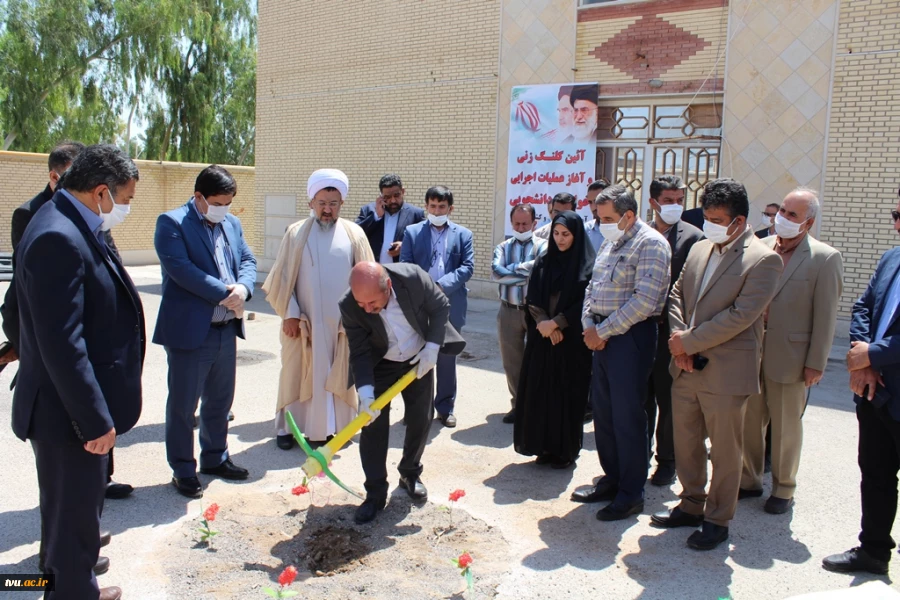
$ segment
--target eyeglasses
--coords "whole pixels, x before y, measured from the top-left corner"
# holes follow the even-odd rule
[[[773,213],[771,214],[764,211],[763,210],[762,214],[767,217],[770,218],[774,218],[777,214],[778,213]]]
[[[900,221],[900,211],[894,210],[892,210],[891,213],[892,218],[894,222]]]
[[[333,210],[338,208],[341,206],[341,202],[336,201],[328,202],[319,201],[315,204],[321,209],[329,208]]]

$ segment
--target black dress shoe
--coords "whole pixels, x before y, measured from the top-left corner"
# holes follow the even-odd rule
[[[750,498],[760,497],[764,494],[762,489],[756,490],[749,490],[741,488],[740,487],[738,495],[738,500]]]
[[[644,502],[642,500],[628,505],[620,505],[614,502],[605,507],[597,512],[596,518],[601,521],[616,521],[625,519],[633,515],[641,513],[644,508]]]
[[[583,424],[585,424],[593,422],[593,414],[592,409],[588,408],[585,413],[583,419]]]
[[[355,512],[354,519],[356,523],[361,524],[370,522],[375,518],[378,512],[384,509],[386,503],[386,499],[381,499],[367,498],[357,509]]]
[[[614,485],[601,480],[592,488],[584,490],[573,492],[571,496],[572,501],[583,503],[594,503],[604,501],[613,500],[619,489]]]
[[[560,470],[570,468],[574,463],[574,461],[569,459],[564,459],[556,457],[552,457],[550,462],[551,468]]]
[[[784,514],[793,506],[794,502],[793,498],[785,499],[773,496],[770,496],[765,503],[763,509],[764,507],[765,512],[772,514]]]
[[[110,566],[110,562],[108,558],[103,556],[99,556],[97,561],[93,569],[94,575],[101,575],[107,572]]]
[[[111,539],[111,533],[107,531],[101,531],[100,536],[100,546],[101,548],[106,546],[110,543]]]
[[[196,429],[199,427],[199,418],[197,414],[194,414],[193,417],[193,428]]]
[[[515,409],[513,409],[506,413],[502,419],[502,422],[506,424],[511,424],[515,422]]]
[[[704,522],[704,515],[695,515],[685,512],[677,506],[670,511],[661,511],[656,513],[651,516],[651,524],[656,526],[665,528],[688,527],[698,527]]]
[[[830,571],[844,573],[849,573],[861,571],[867,572],[879,575],[884,575],[888,573],[888,561],[883,561],[873,557],[860,547],[855,547],[846,552],[829,556],[823,559],[823,568]]]
[[[289,450],[293,448],[295,441],[292,435],[277,435],[276,439],[276,443],[277,447],[283,450]]]
[[[676,480],[676,471],[674,466],[665,464],[657,465],[657,468],[650,481],[652,485],[661,487],[673,485]]]
[[[230,459],[227,459],[218,466],[213,468],[201,468],[200,471],[203,474],[216,476],[228,480],[244,480],[248,478],[249,472],[245,469],[234,465]]]
[[[228,412],[227,421],[230,422],[234,421],[234,415],[233,411],[230,411]]]
[[[123,499],[129,496],[134,490],[133,486],[127,484],[123,484],[110,481],[107,485],[105,492],[105,498],[110,499]]]
[[[554,458],[551,454],[542,454],[537,457],[534,462],[538,465],[550,464]]]
[[[455,428],[457,425],[457,419],[453,413],[450,413],[446,415],[439,415],[439,420],[445,427],[450,428]]]
[[[695,532],[688,537],[687,544],[690,548],[703,551],[712,550],[728,539],[729,531],[728,527],[719,526],[709,522],[704,522],[701,530]]]
[[[173,477],[172,482],[173,485],[181,495],[190,498],[200,498],[203,494],[203,489],[199,479],[196,477],[181,478]]]
[[[423,500],[427,499],[427,490],[420,480],[415,477],[401,477],[398,484],[404,489],[405,489],[410,497],[415,500]]]

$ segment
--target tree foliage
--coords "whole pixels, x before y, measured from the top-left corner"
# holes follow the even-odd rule
[[[255,122],[256,13],[254,0],[0,0],[0,64],[5,65],[0,75],[0,127],[4,150],[47,151],[60,138],[78,139],[87,143],[114,142],[143,158],[252,165]],[[130,134],[138,119],[147,122],[146,136],[134,137]]]

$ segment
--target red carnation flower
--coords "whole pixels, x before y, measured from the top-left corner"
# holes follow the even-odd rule
[[[203,514],[206,521],[210,522],[214,521],[218,512],[220,508],[218,504],[214,503],[205,510]]]
[[[450,493],[449,500],[455,502],[466,495],[464,490],[458,489]]]
[[[281,586],[287,586],[291,585],[294,581],[298,573],[297,569],[293,566],[287,566],[279,576],[278,581]]]
[[[298,496],[308,493],[310,492],[308,486],[302,484],[293,488],[291,491],[292,494]]]
[[[459,568],[463,569],[468,567],[472,564],[473,560],[472,556],[467,552],[465,552],[459,556],[457,560]]]

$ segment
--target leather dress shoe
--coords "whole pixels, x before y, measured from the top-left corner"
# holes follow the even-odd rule
[[[667,464],[659,464],[650,480],[651,485],[662,487],[671,485],[675,483],[677,477],[675,467]]]
[[[512,409],[502,417],[502,422],[506,424],[511,424],[515,422],[515,409]]]
[[[415,477],[401,477],[398,484],[404,489],[405,489],[410,497],[415,500],[423,500],[427,499],[427,490],[420,480]]]
[[[277,447],[283,450],[289,450],[293,448],[295,443],[293,436],[288,434],[289,435],[276,435],[276,443]]]
[[[233,411],[229,411],[228,414],[227,421],[230,422],[234,421],[235,416],[234,415]]]
[[[228,480],[244,480],[248,478],[249,472],[245,469],[237,466],[229,459],[227,459],[217,467],[209,468],[201,468],[200,471],[203,474],[216,476]]]
[[[114,586],[103,588],[100,591],[99,600],[120,600],[122,597],[122,592],[121,588]]]
[[[829,556],[823,559],[823,568],[830,571],[844,573],[849,573],[861,571],[867,572],[879,575],[884,575],[888,573],[888,561],[882,561],[872,556],[860,547],[855,547],[846,552]]]
[[[552,457],[550,462],[551,468],[559,470],[566,469],[574,465],[574,461],[570,459],[564,459],[557,457]]]
[[[193,477],[183,478],[173,477],[172,482],[173,485],[180,494],[189,498],[200,498],[203,494],[203,488],[198,478],[195,476]]]
[[[101,548],[106,546],[110,543],[111,539],[111,533],[108,531],[101,531],[100,536],[100,546]]]
[[[704,521],[704,515],[695,515],[685,512],[677,506],[670,511],[661,511],[656,513],[651,516],[651,524],[656,526],[665,528],[688,527],[699,527]]]
[[[573,492],[570,499],[575,502],[586,503],[594,503],[604,501],[613,500],[618,491],[618,487],[610,483],[601,480],[594,487],[584,490]]]
[[[596,518],[601,521],[615,521],[622,520],[630,516],[641,513],[644,508],[644,502],[643,500],[630,504],[623,504],[611,503],[596,513]]]
[[[772,514],[785,514],[794,504],[793,498],[785,499],[773,496],[768,498],[763,507],[766,512]]]
[[[105,498],[110,499],[122,499],[128,497],[134,490],[133,485],[117,483],[109,480],[105,492]]]
[[[95,565],[93,568],[94,575],[101,575],[108,572],[110,566],[110,562],[109,558],[103,556],[99,556]]]
[[[445,427],[450,428],[455,428],[457,425],[457,419],[453,413],[450,413],[446,415],[439,415],[439,420]]]
[[[583,424],[587,424],[593,422],[593,413],[591,408],[588,408],[585,413],[583,419]]]
[[[386,499],[367,498],[357,509],[355,512],[354,519],[357,524],[363,524],[374,520],[378,512],[384,509],[386,503]]]
[[[687,542],[688,547],[696,550],[707,551],[715,548],[728,539],[729,531],[728,527],[721,526],[708,522],[704,522],[701,530],[695,532],[688,537]]]
[[[760,497],[764,494],[762,489],[756,490],[751,490],[740,488],[738,495],[738,500],[743,500],[743,499]]]

